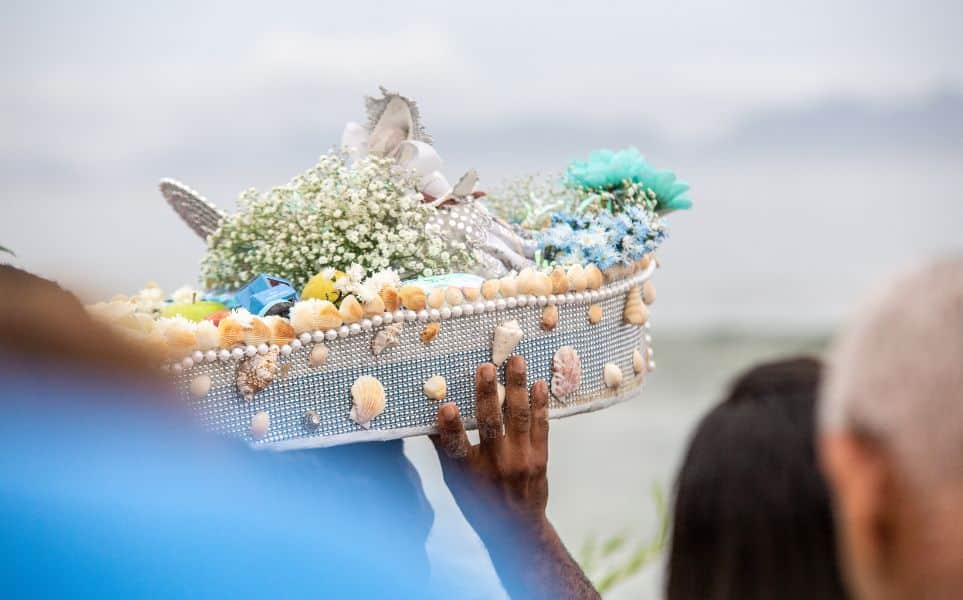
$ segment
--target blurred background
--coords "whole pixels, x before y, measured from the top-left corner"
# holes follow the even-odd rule
[[[959,34],[963,5],[953,0],[921,2],[787,0],[783,2],[488,2],[482,3],[168,2],[154,6],[139,3],[5,2],[0,7],[0,108],[0,244],[16,252],[15,264],[58,281],[88,301],[136,291],[150,278],[167,290],[195,281],[204,246],[168,208],[155,187],[161,177],[177,177],[229,211],[242,188],[281,185],[338,142],[345,121],[363,119],[362,97],[382,84],[416,99],[451,179],[473,166],[489,189],[512,176],[556,172],[594,148],[637,146],[655,166],[672,168],[692,185],[693,211],[671,216],[653,319],[657,365],[642,401],[553,424],[550,513],[569,546],[577,549],[589,536],[627,532],[634,541],[649,538],[658,524],[649,491],[653,483],[668,491],[689,431],[736,371],[763,358],[821,349],[860,296],[886,273],[924,257],[963,249],[963,38]],[[456,560],[479,598],[499,595],[487,559],[441,484],[433,449],[421,439],[406,443],[437,511],[431,551]],[[611,592],[611,598],[656,597],[661,584],[658,564]]]

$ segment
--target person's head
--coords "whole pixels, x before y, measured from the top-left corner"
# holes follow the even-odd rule
[[[898,278],[878,293],[837,341],[831,355],[825,384],[820,397],[820,456],[833,493],[845,576],[852,591],[861,598],[963,598],[963,258],[937,263]]]
[[[667,581],[668,600],[710,599],[837,598],[844,597],[837,566],[832,517],[828,493],[817,464],[814,447],[815,405],[821,370],[819,362],[807,357],[759,365],[738,378],[726,398],[703,418],[692,437],[677,482]]]

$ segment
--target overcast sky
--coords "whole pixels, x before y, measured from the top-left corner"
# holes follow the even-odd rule
[[[343,122],[363,117],[361,98],[383,84],[417,99],[453,178],[466,167],[477,167],[485,185],[530,170],[551,171],[598,146],[637,146],[660,166],[672,166],[694,184],[695,212],[672,219],[674,234],[665,256],[679,260],[664,274],[678,310],[666,312],[676,323],[697,312],[706,323],[726,320],[713,297],[753,287],[760,306],[739,317],[791,321],[798,312],[792,303],[820,272],[831,289],[816,299],[817,323],[833,322],[862,287],[886,271],[895,258],[963,248],[963,212],[957,199],[963,164],[963,47],[961,2],[805,2],[488,2],[459,6],[451,2],[336,3],[314,2],[181,2],[147,3],[5,2],[0,10],[3,86],[0,102],[0,188],[4,210],[0,242],[17,250],[21,264],[86,290],[125,291],[152,277],[169,286],[193,280],[203,248],[163,205],[155,186],[161,176],[179,177],[228,209],[240,189],[283,183],[338,141]],[[804,268],[806,252],[835,260],[852,251],[861,269],[857,285],[844,267]],[[710,274],[704,255],[730,251],[731,262],[708,288],[692,284]],[[928,212],[913,211],[909,231],[901,214],[908,199],[922,203]]]

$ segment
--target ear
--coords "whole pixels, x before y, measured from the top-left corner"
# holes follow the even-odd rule
[[[837,532],[846,572],[851,582],[863,590],[886,575],[888,557],[892,551],[892,521],[893,515],[889,514],[892,503],[892,466],[881,446],[873,438],[849,432],[823,434],[819,441],[820,460],[823,471],[832,491]]]

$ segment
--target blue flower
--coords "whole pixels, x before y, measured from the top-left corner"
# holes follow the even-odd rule
[[[608,150],[597,150],[591,153],[587,161],[574,160],[570,163],[564,179],[568,185],[589,190],[612,190],[620,188],[625,181],[641,184],[655,193],[657,202],[657,210],[661,213],[690,208],[692,203],[688,196],[689,186],[685,182],[678,180],[673,172],[668,170],[658,170],[648,163],[636,148],[630,148],[615,152]]]

